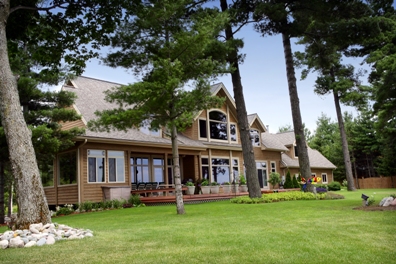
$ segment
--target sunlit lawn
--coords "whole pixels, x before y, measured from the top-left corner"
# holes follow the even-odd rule
[[[362,193],[375,196],[378,204],[381,198],[396,193],[396,189],[372,189],[353,192],[342,191],[336,192],[345,195],[346,199],[342,200],[294,201],[266,204],[232,204],[228,201],[186,205],[186,215],[176,215],[175,205],[124,209],[74,215],[52,219],[53,221],[74,227],[94,230],[94,237],[80,240],[57,242],[55,245],[22,249],[8,249],[0,251],[0,263],[360,263],[396,263],[396,211],[365,211],[352,209],[362,205],[360,197]],[[0,233],[6,229],[1,228]]]

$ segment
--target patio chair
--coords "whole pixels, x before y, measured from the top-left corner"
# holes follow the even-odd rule
[[[132,190],[137,190],[137,184],[136,183],[132,183],[131,186],[131,190],[134,191]]]
[[[138,183],[137,188],[137,190],[145,190],[145,188],[146,184],[144,183]],[[140,195],[142,196],[146,196],[145,193],[141,193]]]

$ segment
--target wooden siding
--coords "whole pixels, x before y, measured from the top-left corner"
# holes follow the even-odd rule
[[[255,160],[266,161],[267,161],[268,175],[271,173],[271,162],[275,162],[276,166],[276,172],[280,173],[282,176],[282,172],[280,166],[281,157],[281,153],[276,151],[266,151],[260,150],[262,149],[258,147],[254,147],[254,150]]]
[[[72,185],[58,186],[58,198],[57,205],[71,204],[75,204],[78,203],[78,185],[76,184],[77,185]]]
[[[45,196],[47,200],[48,205],[57,205],[56,198],[56,188],[54,187],[44,187],[44,190]]]

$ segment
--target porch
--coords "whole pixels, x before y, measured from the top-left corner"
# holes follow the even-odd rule
[[[195,194],[191,195],[183,193],[183,198],[184,204],[192,204],[208,202],[219,201],[224,200],[228,200],[235,197],[242,196],[246,196],[250,194],[247,192],[228,193],[208,194]],[[175,195],[170,195],[168,196],[157,196],[141,197],[141,201],[145,204],[150,206],[175,204],[176,199]],[[277,192],[298,191],[301,189],[296,188],[292,189],[274,189],[276,190],[262,189],[261,192],[263,194],[267,194]]]

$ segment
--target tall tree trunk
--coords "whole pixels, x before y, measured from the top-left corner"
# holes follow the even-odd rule
[[[4,190],[5,180],[4,169],[4,165],[1,161],[0,164],[0,224],[4,224],[5,210]]]
[[[11,181],[9,185],[9,193],[7,206],[8,208],[7,216],[10,217],[11,217],[13,209],[13,182]]]
[[[238,57],[238,49],[233,49],[228,55],[227,61],[234,70],[231,74],[233,86],[234,97],[236,105],[238,124],[242,147],[243,156],[249,195],[250,198],[259,198],[262,196],[260,187],[258,177],[253,147],[251,140],[250,129],[248,121],[246,107],[243,92],[243,88],[240,75]],[[233,36],[231,24],[227,24],[225,31],[226,37],[226,41],[233,41]],[[227,0],[220,0],[222,12],[226,12],[228,8]]]
[[[356,186],[359,189],[360,188],[359,185],[357,172],[356,165],[356,160],[354,156],[354,152],[352,149],[351,153],[353,162],[353,166],[355,178]]]
[[[286,67],[289,93],[293,123],[294,130],[297,148],[299,164],[301,176],[307,179],[307,189],[312,192],[312,188],[310,182],[308,181],[311,177],[311,171],[309,159],[308,154],[308,149],[304,133],[304,130],[301,115],[296,80],[292,53],[291,49],[290,38],[288,34],[282,33],[283,44]]]
[[[21,229],[29,228],[29,225],[33,223],[51,223],[50,212],[45,197],[31,139],[31,132],[27,126],[22,113],[18,94],[16,77],[12,74],[9,63],[7,46],[6,29],[6,24],[9,13],[10,2],[6,0],[0,0],[0,99],[0,104],[1,120],[5,133],[9,150],[9,156],[13,175],[15,179],[16,188],[18,203],[18,219],[16,224],[16,228]]]
[[[173,163],[173,169],[175,184],[176,204],[177,210],[177,214],[185,214],[185,213],[183,198],[181,181],[180,164],[179,154],[178,150],[177,131],[176,125],[172,123],[171,134],[172,147]]]
[[[350,157],[347,139],[341,110],[338,92],[333,90],[334,99],[337,116],[340,133],[341,138],[342,142],[342,148],[343,154],[346,173],[347,183],[347,189],[350,191],[354,191],[356,190],[353,177]]]

